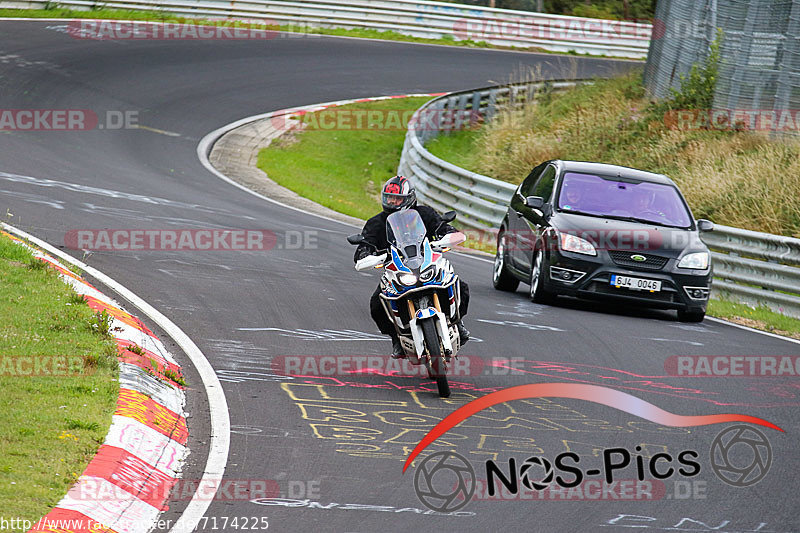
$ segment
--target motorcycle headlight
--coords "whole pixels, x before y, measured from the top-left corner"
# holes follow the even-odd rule
[[[416,284],[417,280],[417,277],[413,274],[408,273],[410,274],[403,274],[398,277],[399,281],[404,285],[408,286],[412,286]]]
[[[435,274],[435,268],[429,268],[427,269],[421,273],[420,277],[420,281],[425,282],[427,282],[433,279]]]
[[[560,234],[561,247],[563,251],[567,251],[577,253],[594,256],[598,255],[597,254],[595,247],[586,240],[571,234],[565,233]]]
[[[709,252],[697,252],[685,255],[680,261],[678,265],[679,268],[692,269],[699,269],[703,270],[708,268],[709,262]]]

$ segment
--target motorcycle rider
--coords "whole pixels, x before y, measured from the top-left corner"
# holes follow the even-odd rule
[[[418,205],[413,184],[406,177],[397,175],[391,178],[384,184],[381,197],[383,210],[367,221],[361,233],[365,240],[355,249],[354,262],[375,253],[389,248],[386,229],[386,220],[391,213],[404,209],[413,209],[418,212],[426,228],[428,240],[436,240],[444,235],[459,231],[443,221],[438,213],[431,207]],[[391,337],[393,344],[393,358],[405,357],[404,351],[394,326],[385,311],[380,301],[380,283],[370,298],[370,313],[380,332]],[[461,296],[459,310],[462,319],[467,313],[469,302],[469,286],[459,278]],[[456,323],[462,346],[469,338],[469,333],[461,319]]]

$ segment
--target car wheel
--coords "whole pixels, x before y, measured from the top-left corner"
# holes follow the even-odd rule
[[[493,275],[493,285],[495,289],[503,291],[514,292],[518,288],[519,282],[506,268],[506,237],[503,232],[499,237],[496,255],[494,262]]]
[[[705,316],[705,311],[700,311],[694,310],[690,311],[682,310],[677,311],[679,321],[684,322],[693,322],[695,323],[702,322]]]
[[[553,303],[554,295],[545,288],[544,261],[544,252],[541,248],[534,253],[534,258],[532,263],[530,285],[530,298],[532,302],[543,304]]]

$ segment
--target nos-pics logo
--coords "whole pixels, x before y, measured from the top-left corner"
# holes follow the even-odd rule
[[[530,490],[544,491],[554,482],[565,488],[573,487],[581,483],[586,477],[603,475],[609,483],[614,479],[614,472],[635,464],[638,478],[643,481],[646,469],[654,479],[665,479],[677,473],[686,476],[697,476],[702,468],[694,459],[700,456],[695,451],[687,450],[678,454],[675,469],[668,464],[673,462],[673,457],[665,453],[656,454],[647,461],[641,456],[634,456],[621,447],[604,450],[602,468],[588,469],[579,468],[580,457],[575,454],[559,454],[554,465],[546,458],[534,456],[519,464],[512,458],[505,473],[493,460],[486,461],[485,466],[489,492],[493,495],[496,480],[513,494],[518,493],[521,485]],[[772,449],[766,435],[749,425],[735,425],[724,430],[715,437],[709,451],[712,470],[721,481],[734,487],[749,487],[759,482],[767,475],[773,460]],[[477,485],[476,471],[465,457],[451,451],[441,451],[426,457],[417,467],[414,478],[414,488],[420,502],[432,510],[443,513],[452,513],[465,507],[473,498]],[[543,473],[539,477],[534,472]],[[565,459],[572,460],[569,465]]]

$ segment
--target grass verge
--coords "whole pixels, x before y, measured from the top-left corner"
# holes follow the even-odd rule
[[[800,321],[775,312],[764,306],[754,307],[725,300],[718,300],[712,299],[709,303],[707,314],[742,325],[756,329],[800,340]]]
[[[333,108],[305,115],[303,119],[305,127],[302,131],[285,134],[259,153],[258,166],[274,181],[298,194],[339,212],[363,219],[368,219],[380,210],[380,191],[384,182],[396,173],[409,118],[429,97],[411,97],[353,104]],[[470,239],[464,245],[469,248],[494,253],[494,247],[483,235],[483,239]],[[343,119],[347,119],[347,125],[338,126]]]
[[[299,133],[285,134],[259,153],[258,166],[272,179],[291,190],[320,204],[345,214],[364,219],[371,217],[380,210],[380,191],[384,182],[396,173],[405,136],[408,119],[413,112],[430,98],[416,97],[352,104],[304,115],[305,129]],[[352,119],[349,125],[340,125],[342,117],[360,117],[364,117],[361,125]]]
[[[106,436],[118,395],[116,348],[111,338],[100,333],[98,318],[80,297],[61,281],[56,272],[6,236],[0,234],[0,335],[0,466],[0,518],[18,518],[34,522],[48,513],[66,493],[94,455]],[[59,360],[55,357],[64,357],[66,372],[56,370]],[[47,371],[58,375],[42,375]]]

